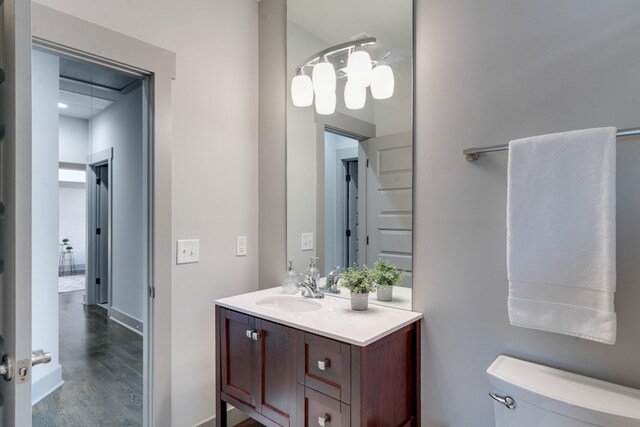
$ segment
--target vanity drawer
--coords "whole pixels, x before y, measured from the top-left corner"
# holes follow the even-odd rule
[[[350,406],[344,403],[298,384],[297,394],[298,402],[298,420],[302,420],[302,426],[307,427],[350,427]]]
[[[312,334],[300,331],[298,339],[299,347],[297,369],[298,373],[297,377],[298,383],[338,400],[348,404],[351,402],[351,350],[350,345]]]

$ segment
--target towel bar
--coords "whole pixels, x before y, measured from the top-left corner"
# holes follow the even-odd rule
[[[473,147],[469,148],[463,150],[463,154],[466,156],[466,160],[470,161],[474,161],[478,160],[481,154],[492,153],[490,152],[506,151],[510,148],[508,144],[503,144],[501,145],[496,145],[478,148]],[[628,129],[621,129],[617,131],[617,137],[622,137],[640,135],[640,128],[630,128]]]

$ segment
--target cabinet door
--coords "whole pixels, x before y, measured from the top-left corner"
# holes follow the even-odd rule
[[[255,318],[237,312],[221,309],[220,313],[218,330],[221,338],[221,383],[222,391],[232,397],[253,407],[256,407],[256,397],[257,381],[254,374],[256,357],[254,341],[251,336],[251,332],[255,330]]]
[[[295,376],[296,332],[291,328],[256,318],[256,328],[259,332],[260,336],[258,347],[259,356],[258,361],[258,374],[260,386],[257,391],[256,411],[278,424],[287,427],[297,427],[296,416],[296,380]]]

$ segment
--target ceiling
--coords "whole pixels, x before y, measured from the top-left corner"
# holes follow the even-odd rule
[[[287,0],[287,18],[314,35],[332,45],[358,38],[362,38],[363,33],[373,36],[395,57],[411,58],[413,54],[413,24],[413,0]]]
[[[59,115],[64,116],[85,119],[90,119],[140,85],[141,79],[100,65],[65,57],[60,57],[60,81],[59,102],[65,104],[68,108],[59,108]]]

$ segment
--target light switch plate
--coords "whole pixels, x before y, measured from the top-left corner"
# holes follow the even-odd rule
[[[199,262],[199,239],[191,239],[187,240],[177,240],[177,264],[195,263]]]
[[[302,251],[313,250],[314,248],[313,238],[313,234],[314,233],[311,232],[307,233],[302,233],[301,236],[301,249]]]
[[[245,236],[237,236],[236,241],[236,256],[246,256],[247,254],[247,237]]]

